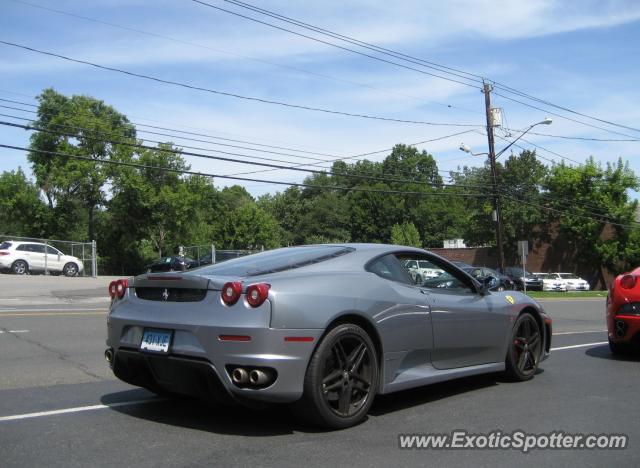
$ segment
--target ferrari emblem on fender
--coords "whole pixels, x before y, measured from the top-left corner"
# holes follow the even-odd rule
[[[167,301],[169,298],[169,294],[168,289],[165,288],[162,294],[162,299],[163,301]]]
[[[515,302],[514,298],[512,296],[508,295],[504,297],[510,304],[514,304]]]

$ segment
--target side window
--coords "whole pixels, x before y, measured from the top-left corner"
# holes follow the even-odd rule
[[[410,276],[413,283],[418,285],[422,285],[424,281],[438,277],[445,271],[421,254],[398,254],[396,256],[401,264]]]
[[[56,249],[50,246],[46,246],[46,250],[47,254],[52,255],[56,255],[56,256],[60,254],[60,252]]]
[[[444,261],[426,254],[412,254],[409,253],[396,255],[401,264],[405,264],[409,260],[417,260],[419,267],[413,274],[409,271],[415,283],[426,289],[433,289],[439,292],[457,294],[475,294],[476,288],[472,279]]]
[[[30,251],[30,245],[28,244],[22,244],[18,246],[17,246],[15,250],[18,251]]]
[[[32,252],[45,254],[45,245],[31,244],[29,245],[31,253]]]
[[[366,270],[388,280],[396,281],[404,283],[412,283],[411,278],[405,270],[406,266],[398,261],[394,255],[386,255],[375,260],[368,265],[367,264]]]

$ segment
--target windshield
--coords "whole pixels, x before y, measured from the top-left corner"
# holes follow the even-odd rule
[[[12,243],[10,242],[4,242],[0,243],[0,250],[5,250],[9,249],[12,245]]]
[[[206,275],[237,276],[253,276],[293,269],[316,263],[349,253],[356,249],[340,246],[303,246],[286,248],[263,252],[227,261],[223,263],[205,267],[199,270],[199,273]]]
[[[577,275],[568,273],[561,273],[559,274],[562,279],[580,279]]]

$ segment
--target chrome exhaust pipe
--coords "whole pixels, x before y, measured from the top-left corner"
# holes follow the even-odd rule
[[[235,384],[239,384],[242,385],[248,383],[250,379],[249,374],[249,373],[243,368],[237,367],[239,368],[235,368],[232,372],[232,379]]]
[[[104,355],[105,359],[109,364],[113,363],[114,353],[112,348],[109,348],[105,350]]]
[[[255,369],[250,372],[249,377],[250,383],[254,385],[264,385],[270,381],[270,376],[262,370]]]

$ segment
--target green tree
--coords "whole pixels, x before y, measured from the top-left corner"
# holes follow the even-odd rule
[[[614,164],[608,163],[604,168],[591,157],[581,166],[569,166],[563,163],[553,166],[545,182],[547,209],[552,210],[554,222],[558,223],[560,236],[557,242],[561,242],[565,247],[567,258],[585,270],[592,272],[592,277],[597,277],[604,283],[601,266],[614,271],[620,266],[628,266],[631,258],[637,259],[638,255],[633,253],[640,246],[635,219],[639,203],[629,197],[629,190],[637,191],[639,187],[638,180],[629,166],[620,159]]]
[[[421,247],[421,242],[419,232],[413,223],[404,223],[402,224],[394,224],[391,229],[391,241],[393,244],[410,246],[417,247]]]
[[[126,117],[102,101],[86,96],[73,96],[69,98],[51,89],[46,89],[38,96],[39,104],[37,118],[33,123],[39,130],[32,134],[29,157],[38,187],[42,190],[52,211],[59,204],[67,214],[71,208],[79,207],[86,212],[86,233],[83,237],[87,240],[95,239],[95,212],[106,200],[105,187],[116,168],[112,166],[97,164],[93,161],[86,161],[36,152],[35,150],[66,153],[76,156],[86,157],[96,161],[107,160],[129,160],[133,150],[129,147],[110,143],[106,140],[135,142],[135,130]],[[74,217],[70,217],[67,221],[72,222]]]
[[[46,228],[48,221],[48,213],[44,204],[39,195],[39,189],[28,179],[20,168],[17,170],[0,174],[0,233],[18,236],[38,237],[46,235]]]

